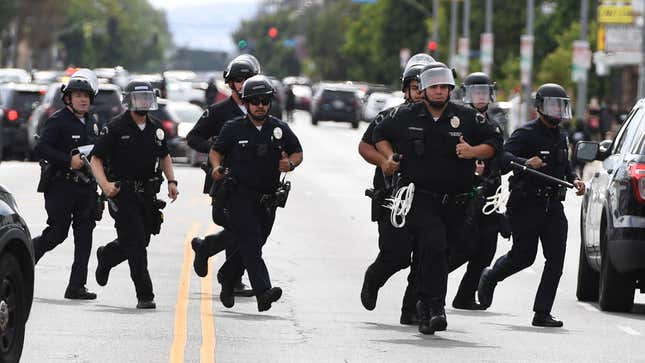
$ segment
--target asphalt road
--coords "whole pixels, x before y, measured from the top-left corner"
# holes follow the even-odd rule
[[[112,270],[107,287],[99,287],[94,280],[96,248],[116,238],[113,223],[107,212],[95,230],[88,288],[98,293],[98,299],[87,303],[63,299],[73,255],[72,236],[44,257],[36,268],[34,303],[27,329],[22,362],[259,362],[533,362],[641,362],[645,360],[645,298],[638,294],[634,310],[628,314],[602,313],[596,304],[578,303],[575,297],[579,244],[579,199],[570,194],[565,205],[570,227],[566,262],[553,313],[564,320],[564,329],[548,329],[531,327],[532,305],[544,261],[540,251],[534,265],[498,285],[493,306],[488,311],[472,312],[447,308],[448,330],[432,336],[422,336],[415,327],[398,325],[400,307],[407,271],[397,274],[380,291],[377,308],[370,312],[362,307],[359,296],[364,271],[377,254],[377,226],[369,221],[369,201],[362,193],[371,181],[372,170],[357,154],[357,144],[366,125],[354,131],[348,125],[323,122],[313,128],[306,114],[298,114],[294,129],[305,149],[305,163],[289,176],[294,186],[286,209],[280,209],[264,253],[274,286],[281,286],[285,294],[268,312],[259,313],[254,298],[237,298],[233,309],[225,309],[218,300],[219,286],[210,274],[203,280],[194,274],[189,240],[196,235],[202,236],[219,228],[211,223],[209,201],[201,192],[203,173],[199,168],[176,166],[180,192],[179,201],[166,207],[161,235],[154,236],[147,253],[156,296],[157,310],[145,311],[135,310],[136,298],[126,263]],[[42,195],[35,192],[39,171],[36,163],[5,162],[0,167],[0,182],[14,193],[33,235],[39,235],[47,222]],[[450,275],[448,298],[449,305],[465,268]],[[511,242],[499,239],[498,254],[507,252]],[[223,263],[223,254],[211,259],[211,271]]]

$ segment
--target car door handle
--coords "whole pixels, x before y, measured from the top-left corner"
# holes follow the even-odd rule
[[[608,169],[607,172],[607,174],[609,174],[613,173],[613,169]]]
[[[594,175],[595,178],[598,178],[600,174],[599,172],[595,172]]]

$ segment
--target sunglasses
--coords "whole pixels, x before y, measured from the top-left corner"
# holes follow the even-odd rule
[[[271,102],[271,98],[269,97],[256,97],[249,99],[249,103],[252,105],[256,106],[260,104],[260,103],[264,105],[269,105]]]

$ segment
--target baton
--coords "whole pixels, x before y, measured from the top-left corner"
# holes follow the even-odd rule
[[[561,179],[559,179],[541,172],[524,165],[522,165],[513,161],[510,161],[510,166],[520,170],[528,172],[528,173],[543,179],[562,185],[566,186],[568,188],[576,188],[573,184]]]

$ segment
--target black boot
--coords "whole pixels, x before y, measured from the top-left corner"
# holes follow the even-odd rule
[[[93,300],[97,297],[96,293],[87,290],[85,286],[79,287],[67,286],[64,296],[66,299],[83,300]]]
[[[365,274],[361,292],[361,296],[360,294],[362,304],[365,308],[370,311],[374,309],[376,305],[378,294],[378,289],[373,283],[370,279],[369,274],[369,267]]]
[[[496,286],[497,282],[492,279],[490,275],[492,269],[488,268],[485,268],[482,273],[479,283],[477,293],[479,302],[484,309],[485,309],[491,306],[493,298],[494,290]]]
[[[109,273],[111,268],[103,261],[103,255],[105,247],[101,246],[96,250],[97,258],[97,266],[95,276],[97,282],[100,286],[104,286],[108,283]]]
[[[258,311],[262,312],[270,309],[272,303],[278,301],[282,294],[281,288],[277,287],[273,287],[266,290],[262,293],[257,296]]]
[[[469,310],[487,310],[484,306],[480,304],[475,301],[474,297],[469,299],[467,298],[462,298],[458,296],[456,296],[453,301],[452,303],[452,307],[456,309]]]
[[[218,281],[221,285],[220,300],[225,307],[229,308],[233,307],[235,302],[235,298],[233,293],[234,285],[225,281],[219,272],[217,276]]]
[[[233,294],[236,296],[246,297],[250,297],[254,296],[254,291],[251,289],[241,281],[241,276],[238,281],[234,286]]]
[[[418,316],[416,312],[406,311],[402,311],[400,319],[400,324],[405,325],[415,325],[419,324],[419,320]]]
[[[536,312],[532,321],[532,325],[542,327],[563,327],[563,322],[557,319],[549,313],[540,313]]]
[[[191,240],[191,246],[194,252],[194,260],[193,265],[195,273],[200,277],[205,277],[208,273],[208,260],[209,256],[203,251],[203,246],[204,240],[196,237]]]
[[[419,332],[426,335],[430,334],[434,334],[434,332],[430,326],[430,315],[428,307],[422,302],[424,301],[419,300],[416,305],[418,320],[419,318],[419,329],[418,327]]]
[[[447,321],[444,307],[439,308],[430,308],[430,315],[431,315],[429,323],[430,328],[433,332],[440,331],[445,331],[447,327]]]
[[[156,305],[154,301],[155,300],[149,299],[151,300],[138,300],[138,302],[136,306],[137,309],[156,309]]]

